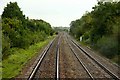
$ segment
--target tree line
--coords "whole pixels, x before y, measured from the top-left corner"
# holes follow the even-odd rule
[[[89,44],[89,45],[95,49],[97,49],[99,51],[105,56],[111,59],[112,59],[117,56],[118,58],[118,54],[120,58],[120,43],[119,45],[120,41],[120,2],[98,2],[98,3],[94,8],[93,6],[93,10],[90,12],[86,12],[81,18],[71,22],[70,25],[70,34],[74,36],[78,41],[81,36],[82,38],[82,42],[85,43]],[[119,63],[120,65],[120,62]]]
[[[54,31],[49,23],[45,21],[40,19],[41,20],[34,19],[30,19],[24,15],[23,14],[23,13],[19,7],[17,3],[18,2],[10,2],[4,9],[4,10],[1,17],[2,17],[2,51],[3,55],[9,55],[9,52],[8,51],[12,48],[16,47],[17,48],[23,48],[23,49],[27,48],[31,45],[35,44],[36,43],[44,40],[47,39],[48,36],[52,36],[54,32]]]

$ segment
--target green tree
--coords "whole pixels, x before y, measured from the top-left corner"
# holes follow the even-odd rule
[[[25,15],[23,15],[23,12],[22,12],[17,4],[17,2],[10,2],[9,5],[8,3],[6,8],[5,6],[2,16],[2,18],[16,18],[20,20],[24,20],[25,19]]]

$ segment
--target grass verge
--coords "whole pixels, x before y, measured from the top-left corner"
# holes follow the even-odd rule
[[[2,78],[13,78],[20,73],[22,69],[24,66],[28,61],[29,60],[35,55],[38,53],[38,49],[39,51],[42,47],[47,45],[55,36],[51,36],[53,37],[50,37],[46,40],[35,44],[30,46],[28,49],[13,48],[9,51],[11,55],[7,56],[9,57],[5,59],[2,61]]]

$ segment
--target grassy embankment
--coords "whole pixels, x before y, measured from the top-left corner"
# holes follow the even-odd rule
[[[55,36],[51,36],[53,37],[50,37],[46,40],[30,46],[28,49],[13,48],[10,50],[10,54],[12,55],[10,55],[5,59],[2,61],[3,68],[2,71],[3,71],[2,76],[4,78],[12,78],[19,74],[24,66],[31,58],[37,54],[40,49],[48,44]]]

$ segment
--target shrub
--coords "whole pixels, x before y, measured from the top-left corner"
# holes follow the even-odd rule
[[[96,45],[96,46],[99,50],[101,53],[102,54],[107,57],[109,58],[113,58],[114,56],[118,54],[118,40],[114,37],[104,37],[106,36],[103,37],[99,40],[98,41]]]
[[[6,52],[7,54],[7,52],[10,48],[10,41],[9,37],[7,37],[2,34],[2,53],[4,53],[3,56]]]

